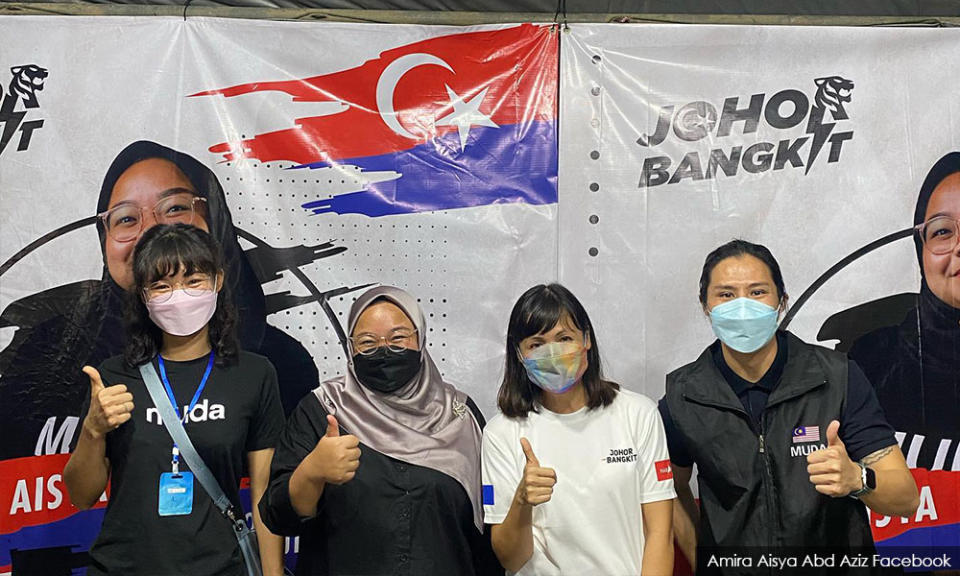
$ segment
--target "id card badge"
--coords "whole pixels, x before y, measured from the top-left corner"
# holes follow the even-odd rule
[[[158,512],[160,516],[189,515],[192,511],[194,487],[194,475],[190,471],[180,473],[161,473],[159,485],[159,497]]]

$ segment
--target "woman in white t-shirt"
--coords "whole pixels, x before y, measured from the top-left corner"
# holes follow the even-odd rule
[[[510,573],[538,575],[672,575],[674,555],[671,532],[672,501],[675,497],[664,431],[654,402],[602,378],[598,345],[588,315],[576,297],[560,284],[534,286],[521,296],[512,310],[507,334],[505,375],[498,394],[499,414],[488,423],[483,436],[482,469],[485,523],[490,524],[494,551]]]

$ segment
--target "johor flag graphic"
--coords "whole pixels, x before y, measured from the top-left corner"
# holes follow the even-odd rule
[[[557,202],[557,136],[558,44],[556,31],[549,27],[526,24],[508,28],[463,33],[432,38],[388,50],[356,67],[315,77],[283,81],[264,81],[205,91],[191,95],[233,97],[260,92],[276,92],[278,98],[291,98],[293,102],[323,102],[340,104],[332,113],[295,119],[292,128],[258,134],[242,141],[218,143],[209,149],[227,161],[251,159],[263,162],[290,162],[290,171],[349,166],[364,172],[381,171],[391,176],[385,180],[367,182],[362,190],[331,196],[320,188],[317,199],[302,205],[315,213],[364,214],[371,217],[506,203],[549,204]]]

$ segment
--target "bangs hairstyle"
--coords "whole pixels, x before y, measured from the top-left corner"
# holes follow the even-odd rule
[[[503,414],[509,417],[525,418],[531,410],[537,412],[535,402],[540,399],[541,389],[530,380],[519,357],[520,342],[529,337],[549,331],[566,318],[590,340],[591,346],[587,353],[588,365],[581,380],[586,392],[588,409],[592,409],[611,404],[620,387],[615,383],[603,380],[598,343],[592,325],[584,307],[570,291],[560,284],[553,283],[548,285],[538,285],[526,291],[518,300],[512,310],[508,327],[504,378],[498,393],[498,407]]]
[[[214,351],[216,363],[221,366],[236,358],[239,350],[236,333],[237,325],[237,313],[230,290],[220,246],[208,233],[197,227],[185,224],[156,225],[144,233],[135,248],[133,262],[134,289],[128,294],[126,317],[127,340],[124,350],[124,359],[129,366],[134,367],[151,360],[159,353],[163,339],[163,332],[150,318],[144,301],[146,288],[157,281],[183,271],[185,276],[197,273],[209,274],[215,278],[218,272],[224,271],[224,281],[217,298],[217,307],[209,323],[209,340]]]

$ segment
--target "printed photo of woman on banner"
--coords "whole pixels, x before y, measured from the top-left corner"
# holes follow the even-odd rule
[[[316,365],[300,343],[266,322],[266,304],[261,284],[238,241],[224,193],[215,173],[192,157],[153,142],[141,141],[130,144],[115,158],[105,176],[97,204],[97,226],[104,263],[102,279],[77,282],[30,295],[6,307],[1,318],[4,326],[18,326],[13,341],[0,354],[0,387],[3,393],[2,419],[5,432],[0,451],[2,458],[20,457],[55,453],[41,446],[42,430],[51,416],[61,420],[75,415],[85,393],[86,378],[79,370],[85,364],[95,365],[121,350],[123,302],[130,284],[132,251],[137,237],[157,223],[186,222],[207,229],[223,245],[231,276],[226,280],[234,290],[241,319],[241,342],[245,348],[273,358],[281,374],[285,408],[292,409],[301,396],[313,388],[318,380]],[[123,221],[123,226],[135,229],[126,237],[116,236],[110,222]],[[180,196],[187,197],[189,206],[170,202]],[[157,215],[158,207],[167,211]]]
[[[0,163],[4,220],[0,232],[0,501],[8,512],[0,529],[0,573],[58,575],[82,573],[112,488],[85,511],[73,506],[63,482],[63,469],[82,429],[81,408],[90,386],[80,367],[98,364],[122,351],[124,300],[129,299],[131,247],[156,224],[188,223],[205,230],[224,248],[227,279],[240,315],[240,347],[269,359],[276,368],[282,405],[288,413],[305,393],[341,371],[347,341],[337,315],[345,317],[353,292],[380,282],[415,288],[428,305],[438,366],[478,393],[479,404],[489,403],[488,366],[499,365],[499,311],[515,289],[553,274],[556,268],[558,28],[547,25],[424,26],[202,19],[129,19],[118,37],[116,19],[73,19],[52,31],[49,18],[10,21],[9,66],[33,63],[46,72],[41,110],[31,110],[26,123],[44,120],[43,130],[34,130],[29,150],[7,145]],[[118,89],[106,92],[85,80],[107,76]],[[465,340],[478,353],[468,358],[449,351]],[[239,59],[225,47],[240,45],[259,56]],[[287,561],[299,552],[299,539],[287,541]],[[25,39],[49,35],[58,39],[40,46]],[[453,320],[462,306],[473,324]],[[62,50],[82,37],[85,50]],[[273,53],[280,34],[290,49]],[[248,490],[238,496],[249,512]]]
[[[846,351],[859,364],[873,385],[886,416],[898,433],[899,442],[920,489],[921,501],[915,515],[904,520],[872,514],[872,528],[879,547],[932,549],[940,546],[960,551],[960,244],[957,237],[960,224],[960,152],[950,152],[938,160],[928,172],[920,188],[913,217],[912,235],[921,276],[919,294],[909,293],[888,296],[828,317],[817,338],[823,340],[841,336],[837,348]]]
[[[0,444],[0,466],[19,476],[58,474],[64,462],[46,462],[49,455],[66,455],[79,434],[79,411],[88,392],[88,378],[80,371],[83,365],[97,365],[123,350],[125,297],[132,284],[132,249],[145,231],[158,224],[188,223],[208,231],[222,246],[228,272],[225,282],[230,286],[238,309],[240,346],[269,358],[277,368],[283,407],[288,413],[318,381],[318,368],[302,344],[265,320],[279,306],[265,298],[261,283],[272,279],[273,271],[290,265],[293,257],[276,249],[265,257],[251,257],[240,245],[223,189],[214,172],[191,156],[150,141],[137,141],[126,146],[112,161],[103,180],[94,217],[78,221],[95,220],[103,259],[103,278],[62,285],[15,300],[0,314],[0,326],[16,326],[12,342],[0,352],[0,420],[3,432]],[[40,562],[50,574],[69,573],[70,567],[85,564],[85,549],[98,531],[101,511],[78,514],[67,505],[56,511],[48,509],[44,522],[66,522],[80,529],[54,525],[24,526],[11,547],[11,565],[26,570]],[[10,513],[12,520],[32,511],[33,496],[21,502],[15,496]],[[305,249],[310,260],[341,252],[345,249],[321,245]],[[17,530],[21,522],[13,521],[9,529]],[[70,536],[54,536],[61,529]]]

